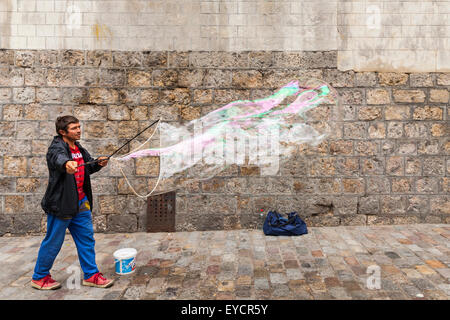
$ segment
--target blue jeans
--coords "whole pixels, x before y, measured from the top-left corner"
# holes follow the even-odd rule
[[[78,213],[74,218],[68,219],[61,219],[47,213],[47,233],[41,244],[32,279],[37,280],[41,279],[50,273],[50,270],[61,248],[64,241],[66,230],[68,227],[76,246],[81,267],[83,271],[85,280],[89,278],[99,271],[95,261],[95,244],[94,235],[91,212],[89,208],[84,206],[85,210]],[[80,207],[88,200],[85,196],[79,203]]]

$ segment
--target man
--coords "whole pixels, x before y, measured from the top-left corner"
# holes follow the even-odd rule
[[[95,244],[91,212],[92,200],[92,193],[90,179],[90,175],[98,171],[107,165],[108,160],[105,156],[98,158],[99,162],[80,166],[86,162],[94,160],[86,150],[76,141],[80,139],[81,133],[79,120],[72,116],[61,116],[55,122],[57,135],[51,143],[46,156],[49,173],[49,179],[47,189],[41,204],[47,215],[47,233],[40,247],[31,283],[32,287],[43,290],[57,289],[62,285],[51,278],[50,271],[55,259],[61,248],[64,241],[66,230],[68,228],[75,242],[81,267],[84,274],[83,285],[103,288],[110,287],[114,281],[106,279],[98,270],[95,259]]]

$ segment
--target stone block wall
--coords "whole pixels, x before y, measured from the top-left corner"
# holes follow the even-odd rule
[[[392,1],[380,0],[208,0],[37,0],[1,0],[0,5],[0,47],[11,49],[59,50],[63,49],[104,50],[114,50],[235,51],[275,50],[286,51],[338,51],[338,66],[340,70],[399,72],[450,72],[450,0],[433,1],[413,0]]]
[[[336,138],[327,140],[315,148],[303,146],[295,158],[282,164],[278,176],[261,176],[257,168],[235,166],[207,181],[198,181],[177,177],[160,186],[158,190],[177,189],[176,230],[205,230],[261,227],[264,215],[271,208],[281,212],[298,211],[309,226],[420,223],[450,223],[449,177],[450,171],[449,111],[450,73],[395,73],[338,71],[336,51],[285,52],[275,51],[244,51],[234,52],[206,51],[114,51],[58,50],[0,50],[0,235],[44,232],[46,219],[40,204],[47,182],[46,151],[54,133],[54,120],[61,114],[73,114],[81,120],[83,133],[81,143],[95,156],[108,154],[153,121],[161,117],[163,121],[183,121],[195,119],[234,100],[262,98],[293,79],[312,77],[325,80],[337,89],[342,99],[343,122],[337,125]],[[132,194],[119,171],[108,167],[93,176],[94,200],[93,215],[96,232],[125,232],[146,231],[146,203]],[[125,171],[138,192],[145,193],[152,189],[158,174],[158,158],[144,158],[130,163]],[[140,141],[144,141],[151,131],[145,134]]]

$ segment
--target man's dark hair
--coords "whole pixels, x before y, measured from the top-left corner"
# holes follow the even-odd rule
[[[67,132],[67,128],[69,124],[75,123],[79,123],[79,121],[76,117],[69,115],[65,115],[67,116],[62,116],[57,118],[55,122],[56,129],[56,133],[60,136],[59,130],[63,130]]]

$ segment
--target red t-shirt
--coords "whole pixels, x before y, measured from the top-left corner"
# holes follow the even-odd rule
[[[78,167],[77,170],[74,175],[76,180],[78,195],[79,200],[84,199],[85,195],[83,188],[84,180],[84,166],[80,167]],[[79,166],[84,163],[84,161],[81,153],[78,147],[77,148],[76,144],[74,149],[70,147],[69,147],[71,151],[73,160],[77,162]]]

